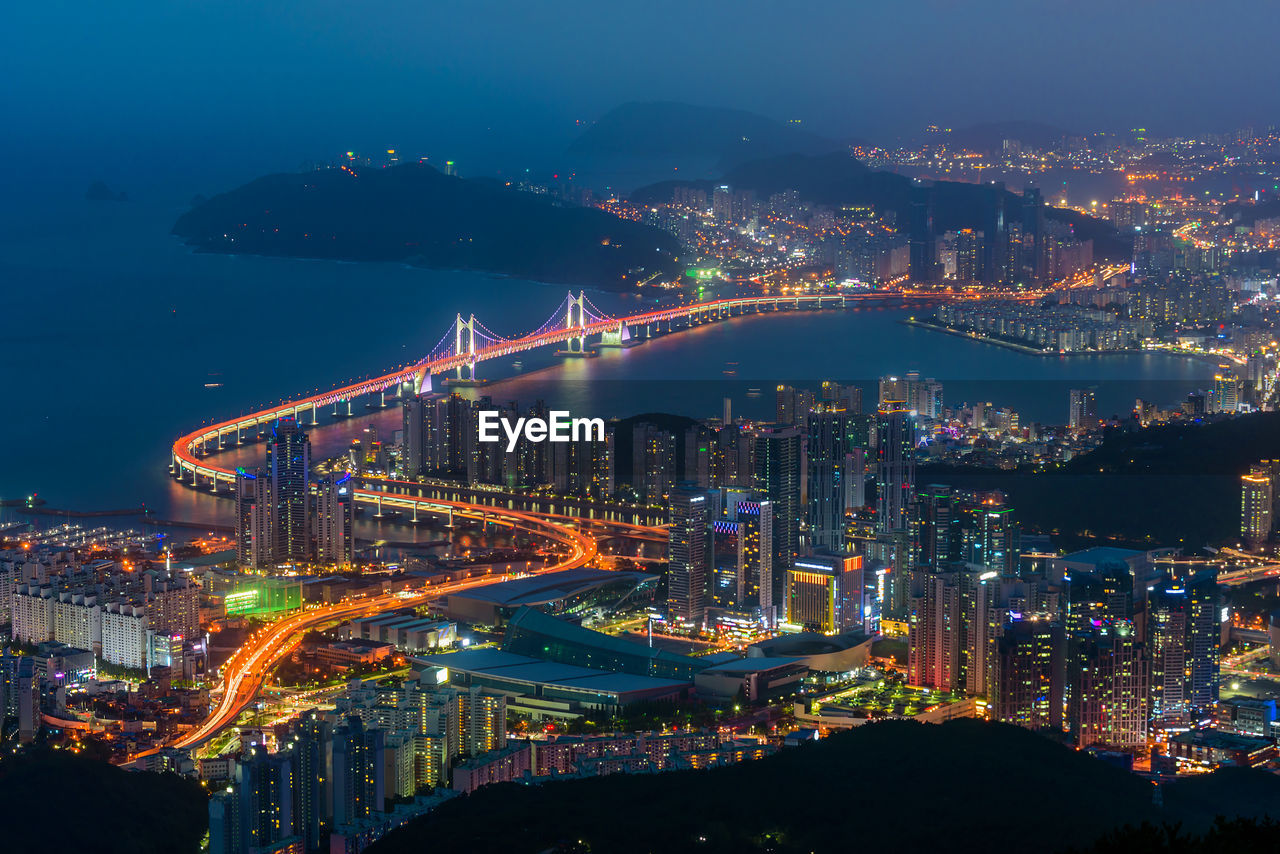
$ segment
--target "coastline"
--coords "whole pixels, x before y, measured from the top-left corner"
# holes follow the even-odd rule
[[[1026,354],[1044,357],[1059,357],[1134,354],[1148,353],[1152,351],[1141,348],[1112,349],[1108,350],[1058,351],[1041,349],[1018,343],[988,336],[969,333],[961,330],[951,328],[938,323],[911,318],[901,320],[903,324],[943,333],[986,344],[1000,346]]]

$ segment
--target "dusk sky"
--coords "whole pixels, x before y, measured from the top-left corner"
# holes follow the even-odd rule
[[[883,140],[934,123],[959,125],[992,120],[1039,120],[1074,130],[1113,129],[1139,124],[1171,132],[1263,124],[1280,108],[1274,57],[1275,4],[1248,0],[1204,4],[1172,0],[1033,2],[914,0],[877,4],[818,0],[711,2],[403,2],[142,2],[126,0],[105,4],[53,2],[15,5],[8,10],[0,59],[10,155],[37,159],[98,150],[112,157],[147,159],[159,151],[194,160],[295,162],[350,147],[481,148],[495,152],[562,151],[578,119],[590,120],[626,100],[673,100],[750,109],[778,118],[801,118],[817,132]]]

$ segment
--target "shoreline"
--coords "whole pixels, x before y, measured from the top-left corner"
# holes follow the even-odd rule
[[[1031,346],[983,335],[973,334],[936,323],[912,318],[906,318],[900,322],[906,325],[943,333],[986,344],[999,346],[1026,354],[1044,357],[1058,357],[1139,354],[1154,352],[1143,348],[1128,348],[1124,349],[1060,351],[1039,349]]]

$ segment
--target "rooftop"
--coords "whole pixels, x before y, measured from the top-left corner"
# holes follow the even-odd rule
[[[1219,749],[1255,751],[1274,745],[1273,740],[1267,738],[1226,732],[1213,728],[1208,729],[1192,730],[1173,736],[1171,740],[1181,744],[1201,746]]]
[[[506,607],[544,603],[571,596],[593,587],[617,581],[628,580],[637,585],[647,581],[656,581],[657,577],[646,573],[627,571],[609,571],[584,567],[496,583],[475,588],[462,593],[451,594],[451,598],[474,599]]]
[[[769,657],[752,657],[723,663],[712,666],[702,672],[706,673],[743,674],[770,670],[788,665],[800,663],[799,659],[793,658]]]
[[[652,677],[626,674],[558,663],[515,654],[492,648],[485,648],[438,655],[415,657],[413,662],[520,682],[538,683],[610,693],[618,693],[685,686],[685,682]]]
[[[1099,565],[1105,562],[1126,562],[1132,558],[1144,555],[1146,552],[1136,550],[1102,546],[1084,550],[1059,557],[1056,560],[1073,563],[1083,563]]]

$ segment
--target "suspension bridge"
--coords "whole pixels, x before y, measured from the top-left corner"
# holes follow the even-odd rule
[[[448,330],[423,359],[379,376],[358,380],[330,390],[293,399],[248,414],[203,426],[177,439],[172,446],[172,475],[191,485],[218,489],[235,484],[235,470],[208,459],[222,449],[255,439],[260,428],[287,416],[315,426],[321,410],[332,405],[334,415],[352,415],[353,400],[370,396],[372,407],[386,406],[388,391],[394,396],[420,394],[433,390],[432,376],[460,382],[475,382],[477,364],[548,346],[565,345],[561,352],[573,356],[587,353],[587,340],[599,335],[601,345],[626,346],[629,342],[753,313],[803,311],[845,307],[872,298],[883,299],[883,295],[817,294],[742,296],[664,307],[623,317],[612,317],[598,308],[583,291],[568,293],[542,325],[523,335],[505,337],[492,331],[475,315],[458,314]],[[372,502],[383,495],[362,489],[357,497]]]

